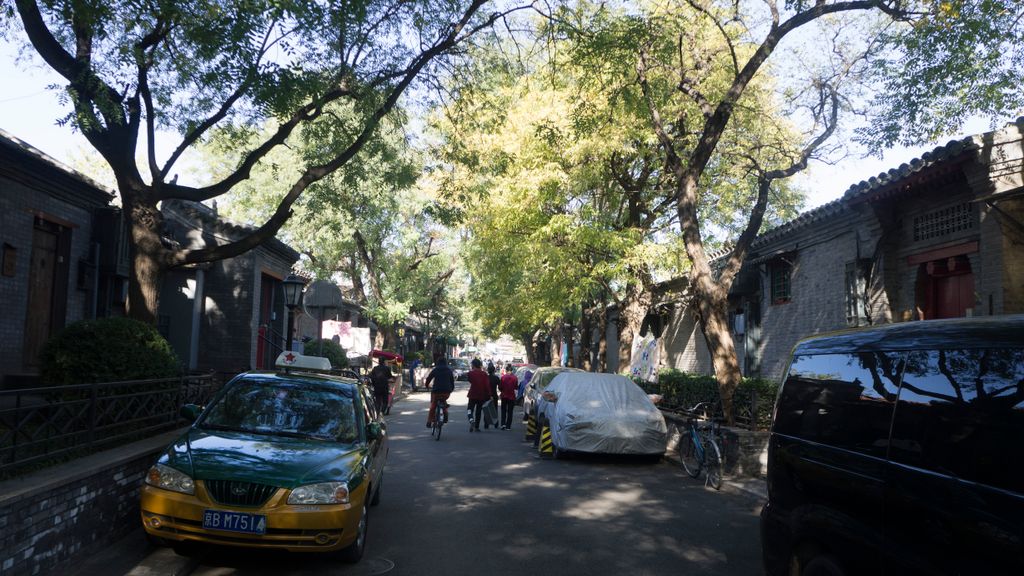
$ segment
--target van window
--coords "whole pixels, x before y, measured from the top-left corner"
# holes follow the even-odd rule
[[[888,353],[865,353],[852,354],[831,354],[795,356],[779,398],[775,426],[775,432],[883,458],[885,457],[893,407],[896,399],[901,368],[900,355]]]
[[[1024,445],[1021,441],[1021,432],[1024,428],[1024,349],[994,349],[990,350],[948,350],[915,352],[909,355],[894,421],[891,457],[893,461],[1017,492],[1024,493]]]

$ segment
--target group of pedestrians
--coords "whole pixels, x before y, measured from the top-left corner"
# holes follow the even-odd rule
[[[496,409],[500,401],[500,415],[494,423],[495,429],[511,430],[518,383],[511,364],[507,365],[504,373],[500,378],[496,373],[495,365],[489,362],[485,373],[481,359],[474,359],[471,363],[471,369],[468,373],[469,386],[467,411],[471,426],[471,431],[479,431],[489,401]],[[427,428],[432,426],[437,402],[444,402],[443,407],[445,422],[448,418],[447,401],[454,389],[454,375],[445,358],[442,356],[435,359],[435,366],[425,379],[425,383],[431,391],[431,401],[427,419]]]

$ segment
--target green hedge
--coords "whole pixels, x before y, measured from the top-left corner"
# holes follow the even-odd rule
[[[684,411],[701,402],[706,402],[715,407],[716,415],[721,416],[720,396],[717,382],[713,376],[688,373],[673,369],[665,369],[659,372],[657,383],[638,382],[649,393],[662,394],[661,407],[669,410]],[[736,423],[756,429],[769,429],[771,422],[771,416],[778,387],[778,382],[759,378],[744,378],[733,397]]]
[[[314,339],[305,343],[303,354],[309,356],[325,357],[330,361],[332,368],[345,368],[349,366],[347,355],[344,349],[336,342],[330,339],[324,339],[320,340]],[[321,351],[321,341],[322,343],[322,354]]]
[[[80,321],[67,326],[52,337],[45,345],[40,357],[41,367],[41,381],[48,385],[58,385],[96,383],[175,377],[181,373],[181,365],[171,346],[153,326],[132,319],[115,317]]]

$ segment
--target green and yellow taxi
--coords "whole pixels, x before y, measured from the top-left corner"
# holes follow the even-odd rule
[[[292,367],[279,373],[251,372],[234,377],[204,408],[186,404],[181,415],[194,421],[190,429],[170,445],[149,470],[141,491],[141,519],[148,537],[157,544],[175,545],[195,543],[278,549],[299,552],[337,552],[345,561],[358,562],[365,548],[369,507],[378,503],[388,447],[386,425],[374,409],[371,394],[355,380],[296,369],[322,366],[316,360],[286,352],[278,362]]]

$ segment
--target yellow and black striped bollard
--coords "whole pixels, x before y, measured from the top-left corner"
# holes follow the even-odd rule
[[[533,414],[529,414],[527,420],[526,427],[525,440],[530,441],[535,441],[537,438],[537,424],[536,419]]]
[[[554,457],[554,448],[550,426],[546,420],[541,427],[539,445],[539,454],[543,457]]]

